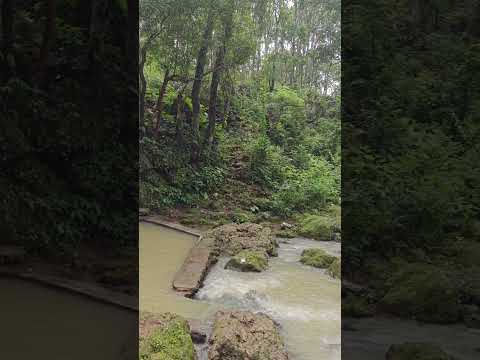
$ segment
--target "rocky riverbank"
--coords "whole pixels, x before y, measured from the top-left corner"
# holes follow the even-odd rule
[[[246,311],[219,311],[215,316],[211,334],[200,333],[191,327],[189,321],[177,315],[169,313],[158,314],[142,313],[140,317],[139,342],[139,356],[141,360],[167,359],[172,360],[195,360],[200,356],[195,349],[194,343],[202,342],[207,344],[206,352],[208,360],[251,360],[255,359],[288,360],[288,355],[279,332],[278,324],[265,314]]]

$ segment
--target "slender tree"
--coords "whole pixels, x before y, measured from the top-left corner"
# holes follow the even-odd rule
[[[194,164],[199,161],[200,151],[200,92],[207,58],[207,54],[211,41],[214,24],[214,13],[213,8],[209,8],[208,14],[204,30],[203,32],[201,45],[199,49],[196,61],[195,75],[192,87],[191,97],[192,99],[192,140],[191,160]]]

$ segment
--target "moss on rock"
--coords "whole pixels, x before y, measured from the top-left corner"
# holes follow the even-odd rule
[[[322,249],[307,249],[302,252],[300,260],[303,264],[313,266],[319,268],[327,268],[335,261],[336,257],[328,254]]]
[[[427,343],[404,343],[402,344],[396,344],[391,346],[388,351],[386,355],[386,360],[453,360],[455,358],[446,353],[439,347],[435,345]]]
[[[327,272],[334,278],[339,279],[341,276],[341,262],[340,258],[335,258],[333,262],[329,265]]]
[[[374,312],[374,307],[370,304],[366,298],[360,296],[350,295],[343,299],[342,300],[342,316],[358,318],[367,317],[373,316]]]
[[[455,283],[445,272],[433,266],[420,264],[411,264],[406,266],[393,275],[390,281],[390,288],[381,301],[382,307],[387,311],[398,316],[413,317],[421,321],[435,323],[452,323],[458,321],[460,316],[459,294],[458,289]]]
[[[140,320],[139,357],[140,360],[195,360],[195,352],[192,340],[190,334],[190,329],[187,321],[177,315],[167,313],[158,315],[148,314],[142,314]]]
[[[265,252],[248,250],[243,250],[228,261],[225,267],[227,269],[231,269],[246,272],[260,272],[266,270],[268,266],[268,258]]]

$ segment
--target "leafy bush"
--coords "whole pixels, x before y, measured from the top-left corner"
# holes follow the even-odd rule
[[[272,145],[267,136],[261,136],[257,141],[252,144],[250,151],[250,175],[253,181],[266,186],[270,188],[274,188],[283,183],[289,171],[292,168],[285,157],[281,153],[279,147]]]
[[[300,224],[299,233],[304,236],[319,240],[323,240],[328,241],[332,239],[334,232],[339,232],[341,227],[341,222],[340,207],[331,205],[325,212],[317,214],[309,214],[305,215],[300,218]]]
[[[334,203],[338,202],[340,191],[339,177],[334,167],[321,158],[316,159],[312,159],[310,168],[304,171],[295,171],[292,177],[286,181],[284,185],[273,196],[275,211],[281,214],[289,214],[295,211],[305,211],[324,208],[330,203]]]

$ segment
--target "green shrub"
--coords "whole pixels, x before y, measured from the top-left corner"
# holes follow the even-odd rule
[[[307,211],[325,208],[330,203],[336,203],[339,199],[340,190],[339,177],[334,168],[324,160],[320,159],[316,159],[312,161],[310,168],[304,171],[298,171],[280,187],[279,191],[274,194],[273,198],[275,210],[278,213],[287,215],[293,212],[300,211]]]
[[[315,214],[311,214],[301,215],[299,218],[299,228],[298,232],[303,236],[319,240],[329,241],[333,239],[333,233],[341,231],[341,208],[337,205],[330,205],[327,209]]]
[[[272,145],[267,136],[262,136],[250,146],[250,177],[255,182],[273,189],[283,183],[291,167],[287,159],[282,155],[279,147]]]

